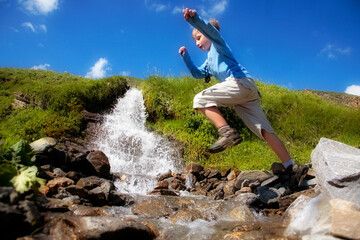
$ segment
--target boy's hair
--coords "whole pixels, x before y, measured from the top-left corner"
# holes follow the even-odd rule
[[[219,24],[218,20],[214,19],[210,19],[208,20],[210,24],[212,24],[219,32],[220,30]],[[195,28],[194,28],[192,33],[193,39],[195,36],[199,31]]]

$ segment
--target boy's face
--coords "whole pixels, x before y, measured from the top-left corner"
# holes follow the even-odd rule
[[[195,41],[197,46],[204,51],[206,51],[210,50],[211,44],[212,44],[210,40],[206,38],[203,34],[198,31],[196,31],[193,36],[193,37]]]

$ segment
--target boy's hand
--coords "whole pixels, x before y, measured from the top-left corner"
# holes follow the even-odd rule
[[[187,51],[186,47],[182,46],[179,50],[179,54],[183,55],[183,54],[187,52]]]
[[[187,9],[183,9],[184,18],[187,20],[189,17],[194,17],[196,12],[196,10],[192,9],[191,9],[185,8]]]

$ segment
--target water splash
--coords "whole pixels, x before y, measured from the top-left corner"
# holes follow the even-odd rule
[[[122,181],[117,181],[115,184],[120,192],[147,194],[145,193],[152,190],[156,182],[155,178],[158,174],[166,172],[170,169],[177,172],[180,168],[180,159],[178,151],[172,147],[168,141],[152,132],[148,131],[145,125],[147,115],[141,91],[135,88],[129,89],[124,97],[119,99],[112,112],[104,116],[104,121],[100,129],[99,136],[94,144],[108,156],[112,173],[126,173],[126,177],[122,178]]]

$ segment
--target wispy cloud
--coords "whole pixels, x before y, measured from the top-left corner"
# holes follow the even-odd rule
[[[352,86],[348,86],[345,91],[345,93],[355,95],[360,96],[360,85],[350,85]]]
[[[29,29],[33,32],[37,32],[33,25],[31,25],[33,24],[29,22],[25,22],[20,26],[24,26],[22,27]]]
[[[184,6],[180,7],[179,6],[175,6],[172,11],[172,14],[175,14],[182,13],[182,11],[185,7]]]
[[[106,77],[107,73],[108,70],[112,70],[111,69],[109,66],[108,60],[104,58],[100,58],[91,68],[89,72],[84,76],[87,78],[98,79]]]
[[[169,2],[168,4],[164,4],[163,1],[155,0],[145,0],[145,5],[147,8],[156,12],[160,12],[166,10],[170,7],[170,6]]]
[[[338,56],[341,55],[350,55],[352,51],[352,48],[350,47],[343,48],[337,47],[333,44],[329,43],[319,52],[318,56],[326,56],[327,58],[332,60],[337,59]]]
[[[59,0],[18,0],[19,3],[24,9],[32,14],[39,15],[46,15],[51,12],[59,8]]]
[[[199,11],[199,12],[202,16],[206,18],[215,17],[220,15],[226,11],[228,4],[228,0],[210,0],[208,1],[207,1],[206,5],[201,5]]]
[[[36,66],[36,65],[32,67],[31,68],[31,69],[40,70],[49,70],[50,66],[50,64],[44,63],[46,64],[41,64]]]
[[[21,26],[25,28],[29,29],[33,32],[36,33],[41,32],[45,32],[46,34],[47,30],[47,29],[45,25],[44,24],[36,25],[35,26],[30,22],[24,22]]]

